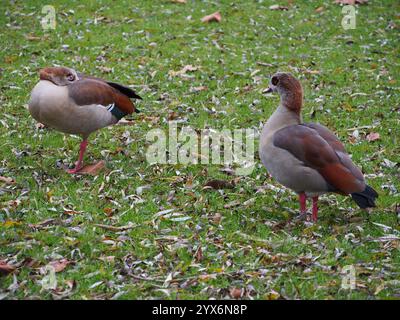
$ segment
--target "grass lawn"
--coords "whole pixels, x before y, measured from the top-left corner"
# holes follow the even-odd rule
[[[3,1],[0,11],[0,74],[1,84],[0,147],[0,259],[14,267],[14,272],[0,276],[0,299],[146,299],[150,298],[183,299],[233,298],[270,299],[387,299],[400,297],[400,193],[400,131],[399,52],[400,4],[397,0],[373,1],[357,7],[356,30],[344,30],[341,25],[342,8],[333,1],[291,1],[288,10],[269,10],[272,4],[288,5],[287,1],[189,1],[185,4],[163,1],[50,1],[56,10],[57,24],[54,30],[43,30],[40,23],[42,6],[49,1]],[[277,95],[262,95],[271,74],[279,70],[291,72],[301,80],[305,93],[303,116],[305,121],[319,122],[331,128],[345,144],[355,163],[361,167],[370,185],[380,192],[377,207],[369,213],[360,210],[349,197],[330,195],[321,197],[319,222],[313,225],[292,220],[298,213],[297,196],[270,178],[255,155],[256,167],[250,176],[229,176],[220,165],[149,165],[146,160],[146,132],[158,128],[168,131],[168,119],[174,119],[195,129],[252,128],[258,131],[280,102]],[[144,98],[137,105],[142,112],[128,117],[134,124],[118,125],[101,130],[91,137],[85,163],[106,160],[106,168],[96,176],[70,176],[61,167],[76,161],[80,139],[38,126],[27,110],[30,92],[38,80],[38,68],[55,65],[69,66],[83,72],[130,85]],[[342,289],[342,268],[351,265],[356,273],[356,286],[351,290]],[[235,188],[220,190],[203,189],[210,179],[235,180]],[[223,20],[219,23],[201,23],[201,17],[220,10]],[[173,73],[191,64],[196,70],[179,75]],[[366,135],[379,132],[379,139],[370,142]],[[50,264],[57,269],[54,277],[46,266]]]

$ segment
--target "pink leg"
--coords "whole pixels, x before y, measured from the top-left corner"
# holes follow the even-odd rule
[[[83,165],[83,159],[86,148],[88,143],[87,139],[85,139],[81,142],[80,147],[79,158],[74,169],[67,170],[68,173],[73,174],[77,173],[78,172],[82,169]]]
[[[315,222],[317,222],[318,216],[318,196],[314,196],[316,197],[312,197],[312,220]]]
[[[299,196],[300,209],[300,213],[302,214],[306,213],[306,194],[304,193],[300,193]]]

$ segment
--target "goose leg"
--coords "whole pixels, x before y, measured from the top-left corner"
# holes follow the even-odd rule
[[[300,213],[302,214],[306,213],[306,197],[305,193],[300,193],[299,196],[300,209]]]
[[[78,172],[82,169],[83,165],[83,159],[86,148],[88,144],[88,140],[86,139],[85,139],[81,142],[80,147],[80,149],[78,161],[76,163],[75,168],[67,170],[68,173],[73,174],[77,173]]]
[[[314,196],[316,197],[312,197],[312,220],[315,222],[317,222],[318,216],[318,196]]]

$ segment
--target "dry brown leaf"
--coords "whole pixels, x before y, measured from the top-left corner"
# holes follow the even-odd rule
[[[196,71],[200,68],[199,67],[191,65],[185,65],[181,70],[177,71],[170,70],[168,73],[170,76],[178,76],[186,74],[187,72],[191,72]]]
[[[212,279],[216,279],[217,275],[218,274],[212,273],[214,274],[202,274],[198,276],[198,279],[202,281],[208,281]]]
[[[111,217],[114,213],[114,209],[109,207],[107,207],[103,209],[103,212],[109,217]]]
[[[368,0],[335,0],[335,4],[351,5],[360,4],[367,4],[368,2]]]
[[[271,10],[289,10],[289,8],[288,7],[275,4],[276,5],[272,5],[268,8]]]
[[[218,11],[214,13],[203,17],[201,20],[201,21],[206,23],[215,22],[220,22],[222,18],[220,12]]]
[[[196,86],[198,87],[193,87],[189,90],[194,93],[202,91],[204,91],[208,90],[208,87],[206,86]]]
[[[196,262],[201,262],[203,259],[203,254],[201,246],[199,246],[195,253],[194,257]]]
[[[315,12],[320,13],[323,11],[324,11],[324,7],[322,6],[321,6],[317,8],[316,7]]]
[[[10,265],[4,261],[0,260],[0,275],[6,275],[13,272],[16,268],[15,267]]]
[[[222,215],[219,213],[215,213],[215,215],[210,218],[212,219],[213,223],[218,224],[220,223],[222,219]]]
[[[241,298],[244,292],[244,290],[239,288],[230,288],[229,291],[230,296],[235,299],[237,299]]]
[[[25,39],[31,41],[38,41],[42,40],[42,38],[37,36],[35,36],[31,34],[27,35],[25,35]]]
[[[105,162],[106,161],[102,160],[97,163],[84,166],[78,173],[79,174],[85,174],[95,176],[102,170],[105,168]]]
[[[112,73],[113,71],[113,69],[108,67],[100,66],[98,66],[97,69],[99,69],[101,72],[106,73]]]
[[[174,111],[173,111],[169,113],[168,116],[168,121],[172,121],[178,118],[179,117],[178,113],[177,113]]]
[[[9,177],[0,176],[0,182],[3,182],[7,184],[15,184],[15,180]]]
[[[307,74],[320,74],[320,71],[319,70],[315,70],[305,69],[303,72]]]
[[[375,132],[373,132],[369,133],[366,137],[366,138],[368,142],[372,142],[380,139],[380,134]]]
[[[49,225],[53,224],[56,220],[57,219],[51,218],[49,219],[47,219],[41,222],[34,224],[30,224],[28,225],[30,228],[41,229]],[[65,211],[64,212],[65,214]]]
[[[118,121],[117,125],[134,125],[135,123],[136,122],[132,120],[120,119],[122,120]]]
[[[224,205],[224,208],[227,209],[238,206],[242,203],[238,200],[233,200],[235,201],[232,201]]]
[[[65,211],[64,209],[64,214],[69,215],[75,215],[81,213],[78,211],[72,210],[66,209]]]
[[[56,260],[49,263],[49,265],[53,267],[55,272],[60,272],[64,270],[64,269],[72,262],[66,259],[62,259],[60,260]]]
[[[108,230],[117,232],[124,231],[135,228],[137,226],[133,224],[132,225],[120,226],[118,227],[110,225],[98,224],[94,224],[94,226],[102,228]]]
[[[234,188],[234,184],[231,182],[226,180],[222,180],[214,179],[213,180],[209,180],[205,185],[204,188],[211,189],[209,188],[216,189],[230,189]]]

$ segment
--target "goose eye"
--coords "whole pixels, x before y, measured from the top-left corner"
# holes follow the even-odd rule
[[[75,76],[72,74],[68,74],[67,76],[67,80],[70,81],[74,81],[75,80]]]
[[[279,83],[279,79],[275,76],[273,78],[272,76],[271,83],[275,86]]]

